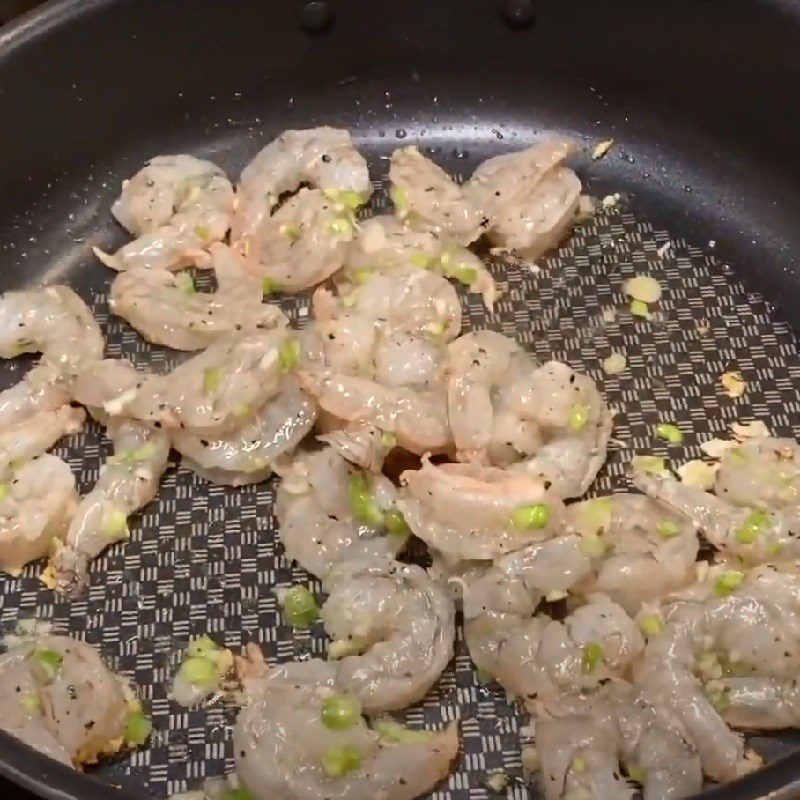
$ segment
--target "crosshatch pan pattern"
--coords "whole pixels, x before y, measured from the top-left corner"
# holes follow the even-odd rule
[[[477,296],[463,297],[466,327],[491,327],[513,336],[542,359],[557,358],[590,372],[616,410],[615,443],[593,492],[624,491],[626,466],[634,452],[656,452],[677,462],[700,456],[698,442],[726,434],[730,421],[761,418],[777,435],[800,435],[800,368],[797,341],[787,326],[774,320],[764,299],[748,293],[713,255],[674,239],[616,208],[582,225],[558,251],[543,260],[539,271],[497,259],[490,264],[502,294],[494,314],[487,315]],[[299,633],[283,625],[274,591],[299,580],[319,591],[318,583],[283,559],[272,514],[273,483],[233,490],[204,483],[185,469],[169,469],[156,500],[133,519],[131,541],[113,547],[93,564],[89,594],[81,602],[65,603],[38,583],[39,564],[27,567],[19,578],[0,577],[0,621],[5,631],[34,614],[99,647],[114,667],[134,680],[154,719],[151,746],[101,770],[109,779],[161,798],[233,769],[231,734],[236,709],[222,706],[186,711],[167,701],[168,685],[182,649],[190,638],[206,632],[235,651],[250,641],[259,643],[272,663],[325,653],[321,626]],[[482,687],[477,681],[460,634],[455,659],[425,701],[405,714],[408,724],[434,726],[459,721],[463,752],[450,779],[433,793],[435,800],[481,800],[494,795],[486,785],[487,774],[502,770],[511,778],[504,794],[516,800],[530,800],[538,794],[522,780],[519,731],[526,721],[494,686]],[[165,354],[149,347],[122,322],[108,315],[105,289],[89,299],[108,336],[108,356],[129,356],[141,366],[167,367]],[[69,461],[84,491],[92,485],[110,446],[93,423],[56,450]],[[632,318],[622,292],[623,280],[645,270],[660,280],[665,292],[652,321]],[[734,401],[720,392],[719,375],[732,368],[740,369],[748,385],[744,397]],[[654,439],[652,426],[663,420],[677,421],[686,435],[681,447],[667,447]],[[619,376],[604,376],[600,364],[613,351],[625,352],[629,367]],[[296,323],[308,320],[308,298],[290,297],[280,301]],[[19,379],[19,368],[6,364],[3,386]],[[614,322],[604,311],[617,309]]]

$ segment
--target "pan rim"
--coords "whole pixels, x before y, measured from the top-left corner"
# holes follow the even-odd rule
[[[66,765],[54,761],[5,731],[0,730],[0,775],[24,789],[49,800],[106,800],[110,788],[118,800],[142,800],[141,796],[88,774],[81,773]],[[13,58],[18,49],[32,44],[41,36],[51,30],[71,23],[80,17],[103,7],[115,4],[119,0],[48,0],[43,5],[31,10],[0,28],[0,64]],[[747,800],[769,795],[770,800],[788,800],[800,794],[800,751],[787,755],[736,781],[717,786],[704,792],[700,797],[704,800]],[[778,1],[769,5],[775,5],[794,16],[800,12],[796,6]]]

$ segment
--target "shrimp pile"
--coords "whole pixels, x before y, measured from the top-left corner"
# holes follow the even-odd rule
[[[462,293],[475,293],[491,312],[500,292],[475,245],[478,241],[531,259],[558,244],[573,226],[581,202],[581,181],[566,163],[574,148],[559,139],[489,159],[462,186],[412,146],[391,155],[388,178],[394,212],[364,219],[373,187],[366,162],[346,130],[324,127],[284,132],[259,152],[234,183],[214,163],[185,154],[157,156],[125,184],[111,212],[134,239],[111,254],[94,251],[115,272],[108,307],[151,344],[183,352],[170,372],[145,372],[123,359],[106,359],[101,329],[81,298],[64,285],[8,292],[0,298],[0,357],[41,352],[40,362],[0,397],[0,569],[15,576],[31,561],[48,558],[41,580],[58,593],[78,598],[94,580],[92,560],[134,534],[173,457],[205,481],[235,487],[277,477],[275,511],[284,557],[319,580],[324,599],[303,585],[274,587],[286,624],[298,628],[319,624],[329,638],[325,657],[274,666],[252,644],[238,657],[206,635],[189,644],[169,697],[181,705],[207,703],[238,689],[234,750],[239,785],[254,800],[410,799],[429,793],[450,772],[459,745],[456,725],[440,730],[409,729],[389,715],[424,700],[453,657],[458,625],[475,666],[520,702],[531,716],[545,798],[674,798],[699,792],[705,779],[729,781],[758,765],[738,730],[800,726],[800,572],[800,446],[791,440],[759,439],[725,452],[712,495],[652,471],[634,478],[642,493],[585,498],[605,462],[614,418],[593,378],[558,360],[541,362],[512,339],[492,330],[462,331]],[[86,645],[52,637],[18,643],[0,658],[3,727],[64,763],[83,764],[147,738],[140,706]],[[68,464],[46,451],[85,424],[86,410],[114,445],[93,487],[81,498]],[[309,290],[310,323],[295,331],[279,306],[282,293]],[[429,551],[428,569],[410,562],[410,540]],[[713,566],[697,567],[702,541],[716,550]],[[214,291],[199,290],[197,272],[209,272]],[[72,688],[76,717],[60,716]],[[9,680],[25,702],[7,692]]]

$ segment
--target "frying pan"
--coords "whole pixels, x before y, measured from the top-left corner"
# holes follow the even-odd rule
[[[794,0],[613,0],[507,0],[347,0],[305,3],[291,0],[62,0],[0,30],[0,290],[63,280],[82,293],[106,328],[109,354],[164,368],[173,356],[145,345],[107,310],[108,272],[90,258],[89,244],[114,247],[125,240],[107,212],[121,181],[156,153],[185,151],[213,159],[234,176],[262,145],[283,129],[328,124],[351,128],[378,181],[393,147],[415,144],[454,174],[466,176],[482,158],[529,144],[547,130],[569,134],[584,148],[574,164],[592,195],[609,198],[606,209],[540,263],[540,272],[497,259],[490,265],[504,293],[495,316],[463,297],[466,321],[512,334],[543,358],[556,357],[589,371],[618,410],[615,447],[595,489],[602,493],[625,487],[625,466],[633,452],[661,452],[677,460],[698,456],[697,442],[724,432],[732,419],[763,419],[777,435],[800,435],[800,361],[794,331],[800,328],[800,108],[800,5]],[[178,653],[189,637],[207,632],[234,649],[256,640],[272,661],[325,652],[322,631],[296,633],[282,625],[273,589],[310,578],[283,559],[275,540],[271,483],[236,491],[210,486],[178,468],[168,471],[159,497],[134,521],[132,538],[95,562],[88,596],[69,605],[39,585],[37,564],[17,578],[0,577],[0,622],[4,630],[35,614],[97,646],[114,667],[135,679],[157,729],[149,748],[99,768],[100,781],[48,762],[8,736],[0,735],[0,774],[42,797],[75,800],[122,798],[162,797],[233,768],[230,738],[233,709],[180,710],[167,701],[167,684]],[[520,781],[519,716],[496,688],[478,685],[460,638],[456,659],[424,703],[408,712],[408,720],[433,724],[459,718],[464,752],[452,777],[432,795],[440,800],[486,798],[485,773],[503,769],[511,778],[507,796],[523,800],[537,795]],[[791,733],[750,740],[771,764],[738,783],[707,791],[707,798],[796,797],[800,791],[799,737]],[[603,321],[602,308],[622,304],[621,281],[647,268],[667,289],[657,319]],[[57,450],[73,467],[84,491],[91,486],[110,446],[92,426]],[[688,421],[694,431],[682,447],[665,451],[651,439],[652,425],[667,416]],[[736,403],[718,392],[719,374],[738,367],[749,384],[747,394]],[[603,376],[599,363],[615,348],[627,351],[630,367],[622,376]],[[307,321],[307,297],[280,300],[296,323]],[[589,158],[595,144],[612,137],[616,144],[601,161]],[[20,365],[6,364],[0,386],[20,379]]]

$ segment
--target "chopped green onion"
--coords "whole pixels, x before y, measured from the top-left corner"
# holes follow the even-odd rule
[[[582,536],[578,546],[581,553],[590,558],[602,556],[606,550],[606,545],[599,536],[593,534],[586,536]]]
[[[361,762],[361,758],[358,752],[350,745],[333,746],[325,752],[322,758],[322,766],[330,777],[338,778],[347,774],[360,766]]]
[[[219,796],[219,800],[254,800],[254,796],[249,790],[241,786],[233,788],[233,787],[227,789]]]
[[[432,261],[431,258],[420,252],[414,252],[409,257],[409,263],[413,266],[425,269],[429,267]]]
[[[289,590],[284,597],[282,603],[285,616],[290,625],[297,628],[308,627],[319,618],[319,610],[313,594],[305,587],[298,585]]]
[[[393,186],[390,191],[390,198],[400,214],[402,217],[408,208],[409,204],[408,196],[405,190],[399,186]]]
[[[735,447],[727,451],[723,457],[735,462],[741,464],[745,463],[747,459],[747,455],[743,449],[739,447]]]
[[[338,660],[347,656],[363,654],[367,648],[366,640],[361,637],[353,636],[343,640],[332,640],[328,647],[328,660]]]
[[[627,767],[627,775],[630,780],[641,785],[644,785],[647,773],[645,769],[638,765],[631,765]]]
[[[31,671],[35,679],[41,683],[47,684],[53,681],[60,670],[63,663],[63,655],[52,649],[47,648],[34,650],[30,657],[30,665]]]
[[[585,759],[579,756],[577,756],[573,759],[571,767],[573,771],[580,774],[584,772],[586,768],[586,764]]]
[[[41,713],[42,709],[41,702],[36,694],[28,693],[20,696],[19,702],[22,709],[28,714],[32,715]]]
[[[746,519],[742,527],[737,530],[735,536],[738,543],[745,544],[752,544],[758,537],[768,527],[769,521],[769,516],[765,511],[758,509],[753,509]]]
[[[707,697],[709,701],[718,713],[722,714],[730,709],[730,700],[729,693],[723,690],[719,690],[708,693]]]
[[[179,670],[179,675],[193,686],[198,688],[209,689],[215,686],[219,679],[219,671],[213,661],[201,655],[188,657],[183,662]]]
[[[279,226],[279,232],[292,241],[295,241],[299,239],[301,235],[301,231],[299,226],[291,224],[283,224]]]
[[[218,367],[209,367],[204,370],[203,383],[204,393],[209,394],[217,391],[221,385],[222,381],[223,373],[222,369]]]
[[[152,722],[139,710],[130,713],[128,718],[125,730],[125,738],[127,742],[133,745],[140,746],[144,744],[152,732]]]
[[[655,456],[634,456],[632,463],[633,468],[637,471],[648,474],[659,475],[663,475],[667,472],[664,458]]]
[[[364,269],[358,269],[351,273],[352,280],[357,284],[362,285],[368,282],[372,274],[370,270]]]
[[[361,474],[356,474],[349,479],[347,486],[347,490],[350,508],[354,518],[360,523],[378,526],[384,524],[384,515],[378,504],[366,478]]]
[[[238,406],[234,409],[234,414],[238,417],[242,417],[242,418],[250,416],[252,412],[252,407],[246,404]]]
[[[583,503],[580,511],[581,521],[594,530],[605,530],[610,526],[613,509],[613,502],[611,497],[599,497]]]
[[[209,240],[211,236],[211,232],[209,227],[200,225],[202,226],[196,226],[194,230],[196,235],[200,240],[205,242]]]
[[[460,264],[453,266],[445,266],[450,260],[450,258],[444,259],[450,254],[443,254],[440,260],[443,265],[443,271],[446,277],[457,280],[462,283],[470,286],[476,282],[478,278],[478,273],[476,268]]]
[[[743,573],[739,571],[731,570],[723,573],[717,578],[714,584],[715,593],[719,596],[726,596],[730,594],[741,585],[745,577]]]
[[[277,291],[278,285],[273,279],[268,276],[264,276],[262,279],[262,294],[267,297]]]
[[[345,209],[352,211],[367,202],[366,194],[352,190],[328,189],[324,192],[326,197]]]
[[[394,536],[403,537],[407,537],[410,533],[410,529],[402,513],[396,508],[392,508],[384,512],[383,517],[384,524],[390,534]]]
[[[105,514],[103,520],[103,532],[113,541],[120,540],[128,537],[130,534],[127,521],[127,515],[122,510],[116,509],[110,509]]]
[[[433,336],[438,337],[442,336],[446,332],[447,326],[445,322],[440,320],[441,321],[434,321],[427,323],[424,327],[425,331]]]
[[[659,535],[666,539],[673,538],[681,534],[680,529],[676,523],[670,520],[665,519],[659,521],[656,525],[656,529]]]
[[[8,492],[8,488],[9,488],[7,484],[0,484],[0,502],[2,502],[6,497]]]
[[[588,675],[592,674],[603,661],[604,656],[602,646],[598,643],[592,642],[587,644],[583,647],[581,661],[581,669],[584,674]]]
[[[658,425],[657,425],[655,429],[657,436],[667,441],[671,444],[680,444],[683,440],[683,434],[676,425],[669,423],[663,423]]]
[[[352,236],[354,229],[354,225],[348,220],[343,218],[339,218],[329,223],[329,229],[332,234],[343,236]]]
[[[279,351],[279,361],[282,372],[287,373],[293,369],[297,364],[300,358],[300,343],[295,339],[288,339],[281,344]]]
[[[476,673],[476,678],[478,683],[484,685],[490,683],[494,681],[494,675],[490,671],[483,668],[477,668]]]
[[[346,694],[335,694],[325,699],[322,706],[321,718],[324,725],[329,729],[342,731],[350,729],[357,723],[361,713],[361,706],[359,701],[355,696]]]
[[[661,618],[656,615],[645,615],[639,619],[639,626],[642,631],[649,636],[654,636],[661,632],[663,625]]]
[[[589,408],[587,405],[575,404],[569,410],[567,420],[568,427],[573,431],[577,432],[583,429],[587,424],[589,416]]]
[[[511,525],[518,530],[532,531],[544,528],[550,519],[551,513],[549,506],[543,503],[534,503],[536,504],[523,505],[516,508],[512,513],[510,520]]]
[[[375,722],[373,727],[380,735],[381,740],[385,743],[390,744],[403,743],[401,744],[422,743],[428,743],[434,735],[434,732],[425,730],[410,730],[388,717],[383,717]]]
[[[390,448],[394,448],[397,444],[397,439],[396,435],[392,432],[382,432],[381,440],[381,444],[385,447]]]
[[[772,557],[779,555],[783,549],[783,545],[779,542],[773,541],[765,545],[764,551],[767,556]]]
[[[626,294],[636,300],[646,303],[655,303],[660,300],[662,292],[660,285],[656,279],[646,275],[638,275],[626,281],[623,288]]]
[[[638,317],[647,318],[649,317],[649,310],[647,304],[639,300],[633,300],[630,304],[630,308],[631,314]]]
[[[205,654],[219,649],[217,644],[208,635],[202,635],[190,643],[187,649],[187,653],[190,657],[201,656]]]
[[[188,295],[196,293],[196,286],[193,278],[191,274],[183,272],[176,275],[176,285],[182,292]]]

